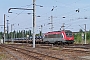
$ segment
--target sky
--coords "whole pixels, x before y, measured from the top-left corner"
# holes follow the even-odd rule
[[[42,24],[43,28],[42,26],[42,31],[43,33],[51,31],[51,24],[48,23],[51,23],[51,18],[49,17],[53,16],[52,20],[53,22],[53,31],[57,31],[60,30],[60,29],[64,22],[65,27],[64,28],[64,29],[74,31],[72,32],[76,32],[80,30],[81,28],[84,32],[85,26],[86,23],[86,29],[87,31],[90,30],[90,25],[89,27],[90,23],[89,25],[90,21],[90,0],[36,0],[35,13],[36,18],[35,25],[36,23],[35,27],[36,26],[35,32],[38,33],[39,33],[39,32],[41,29],[40,25],[41,26]],[[11,11],[14,13],[8,13],[8,9],[11,8],[27,8],[32,9],[33,0],[1,0],[0,3],[0,25],[3,25],[4,17],[4,13],[5,15],[6,20],[10,20],[9,21],[9,33],[11,30],[11,24],[15,24],[13,26],[13,30],[17,30],[15,31],[22,30],[29,30],[29,29],[32,30],[33,26],[32,28],[33,24],[33,13],[32,15],[33,11],[32,10],[26,11],[28,10],[19,10],[13,9],[9,11]],[[3,31],[3,26],[0,26],[0,31]],[[76,10],[79,10],[79,12],[76,12]],[[6,28],[7,26],[7,21],[6,22]],[[53,11],[50,10],[54,9],[53,10]],[[39,6],[44,6],[42,7]],[[27,27],[28,29],[26,29]],[[31,14],[28,14],[29,13]],[[38,17],[39,16],[41,17]],[[64,17],[66,18],[63,18]]]

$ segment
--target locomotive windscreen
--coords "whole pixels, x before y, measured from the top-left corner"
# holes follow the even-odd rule
[[[66,35],[67,36],[72,37],[72,35],[73,35],[71,31],[65,31]]]

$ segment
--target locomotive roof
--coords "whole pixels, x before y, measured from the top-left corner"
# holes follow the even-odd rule
[[[62,32],[60,31],[55,31],[51,32],[45,33],[45,35],[50,34],[60,34]]]
[[[45,35],[48,34],[58,34],[62,32],[72,32],[69,30],[62,30],[60,31],[54,31],[45,33]]]
[[[72,32],[69,30],[65,30],[65,32]]]
[[[60,31],[55,31],[49,32],[47,33],[58,32],[63,32],[61,31],[69,32],[71,30],[62,30]]]
[[[53,32],[49,32],[47,33],[58,32],[62,32],[60,31],[51,31]]]

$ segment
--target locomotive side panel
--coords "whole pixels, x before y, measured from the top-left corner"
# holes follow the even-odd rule
[[[62,38],[45,38],[44,37],[43,42],[55,43],[58,42],[56,43],[63,42],[67,42]]]
[[[46,33],[44,38],[43,41],[43,42],[56,43],[63,42],[67,42],[62,38],[64,38],[64,34],[63,36],[60,30],[59,32],[52,32]]]
[[[60,31],[50,32],[46,33],[44,38],[43,41],[43,42],[54,43],[60,43],[58,42],[67,43],[73,43],[74,42],[74,38],[71,31],[69,30],[62,30],[64,31]]]

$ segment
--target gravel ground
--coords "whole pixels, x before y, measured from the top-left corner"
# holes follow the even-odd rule
[[[24,55],[25,54],[21,54],[15,51],[9,50],[11,49],[3,48],[0,47],[0,60],[36,60],[32,58]]]
[[[88,58],[86,56],[90,56],[90,54],[88,54],[84,52],[81,53],[81,52],[65,51],[65,50],[63,51],[63,49],[62,50],[58,50],[54,48],[54,49],[49,49],[49,50],[48,49],[38,49],[38,48],[34,50],[32,49],[30,50],[37,51],[37,52],[42,52],[46,54],[53,56],[63,59],[63,60],[88,60],[88,59],[90,60],[90,58]],[[85,58],[84,58],[85,57]]]
[[[0,47],[0,60],[16,60],[16,58],[7,51],[4,49]]]
[[[51,56],[54,56],[61,59],[66,60],[90,60],[90,49],[89,52],[84,52],[80,51],[82,52],[78,51],[80,52],[74,51],[62,50],[65,48],[53,48],[47,49],[37,48],[33,49],[32,47],[29,47],[27,48],[33,51],[42,53],[47,54]],[[0,60],[36,60],[32,58],[24,55],[25,54],[21,54],[15,51],[13,51],[9,49],[0,47]],[[21,48],[26,48],[26,46],[21,46]],[[17,47],[19,47],[18,45]],[[47,60],[48,60],[48,59],[47,58]]]

